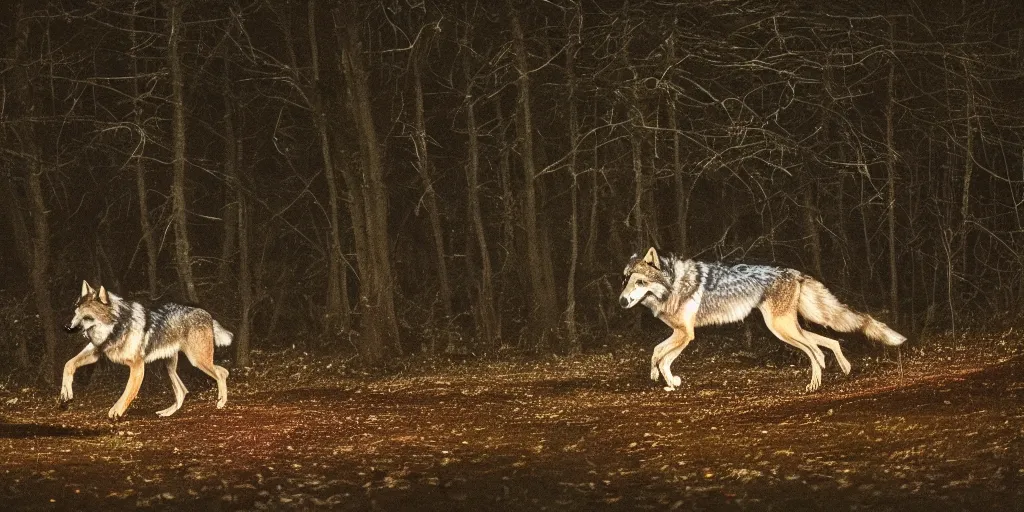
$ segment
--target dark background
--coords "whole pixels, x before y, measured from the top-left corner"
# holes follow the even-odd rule
[[[640,314],[616,309],[621,270],[628,256],[652,246],[689,257],[788,265],[818,277],[850,305],[871,312],[906,334],[1016,320],[1024,285],[1022,96],[1024,8],[1020,2],[866,2],[666,1],[610,2],[104,1],[2,2],[0,82],[0,222],[4,332],[0,344],[10,366],[37,378],[50,379],[77,346],[56,330],[68,317],[82,278],[142,302],[169,300],[200,303],[236,333],[236,365],[248,365],[251,349],[292,345],[332,354],[353,354],[369,365],[409,352],[500,354],[501,348],[569,353],[609,343],[608,332],[635,326]]]

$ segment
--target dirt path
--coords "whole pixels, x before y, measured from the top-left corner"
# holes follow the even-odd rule
[[[166,377],[151,371],[126,420],[112,425],[104,416],[122,386],[120,373],[108,371],[87,388],[79,383],[78,400],[65,412],[54,405],[55,398],[29,390],[0,391],[0,501],[19,510],[152,508],[202,510],[338,508],[368,510],[665,510],[718,509],[1024,510],[1024,358],[938,354],[904,359],[902,380],[895,365],[854,359],[854,374],[845,378],[828,367],[822,391],[808,396],[801,391],[809,373],[801,365],[773,367],[761,361],[690,359],[675,365],[685,381],[679,392],[667,393],[646,380],[643,351],[623,355],[587,356],[576,360],[458,365],[446,370],[392,378],[320,377],[314,361],[292,373],[232,375],[229,407],[215,410],[213,387],[189,367],[181,371],[192,393],[181,411],[168,420],[153,414],[172,400]]]

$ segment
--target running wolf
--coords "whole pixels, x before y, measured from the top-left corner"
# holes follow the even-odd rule
[[[192,364],[217,381],[218,389],[217,408],[223,408],[227,400],[226,379],[229,373],[225,368],[215,365],[213,360],[214,346],[228,346],[234,335],[225,329],[204,309],[172,303],[164,304],[152,310],[148,310],[138,303],[126,300],[100,287],[98,292],[83,280],[80,298],[76,301],[74,317],[65,328],[69,333],[82,332],[89,342],[83,350],[65,364],[60,397],[62,401],[70,401],[73,397],[72,387],[74,374],[79,367],[94,363],[103,355],[113,362],[130,366],[130,375],[126,388],[120,398],[108,412],[108,417],[115,419],[122,416],[137,394],[145,373],[145,363],[165,359],[176,403],[156,413],[163,417],[170,416],[180,408],[188,391],[176,372],[179,351],[184,352]]]
[[[843,372],[849,374],[850,366],[837,341],[802,329],[798,321],[798,315],[809,321],[842,332],[860,331],[866,336],[890,346],[902,345],[906,338],[868,315],[856,312],[841,303],[818,281],[793,269],[746,264],[730,265],[702,262],[671,256],[660,256],[653,247],[641,259],[638,254],[633,255],[624,270],[624,287],[619,299],[620,305],[627,309],[639,304],[648,307],[656,317],[673,329],[672,335],[654,348],[651,363],[651,379],[657,381],[661,375],[666,383],[665,390],[670,391],[681,385],[681,377],[672,375],[670,366],[694,337],[694,327],[740,322],[755,308],[760,310],[770,331],[778,338],[804,352],[811,361],[812,377],[805,390],[812,393],[821,385],[821,371],[825,364],[824,354],[819,347],[825,347],[833,352]]]

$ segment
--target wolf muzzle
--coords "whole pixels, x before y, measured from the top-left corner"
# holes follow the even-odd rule
[[[628,298],[624,297],[620,297],[619,302],[620,306],[623,308],[628,308],[629,304],[629,302]]]

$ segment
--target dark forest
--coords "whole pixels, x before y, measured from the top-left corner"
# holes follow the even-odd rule
[[[0,265],[9,270],[0,287],[0,446],[9,465],[0,467],[0,500],[24,509],[330,509],[390,510],[817,509],[834,502],[874,510],[1010,509],[1023,499],[1020,312],[1024,291],[1024,3],[1017,1],[485,0],[11,0],[0,3]],[[647,380],[648,360],[666,328],[646,311],[621,309],[623,266],[652,247],[687,259],[792,267],[823,283],[853,309],[869,313],[910,339],[900,350],[848,336],[852,362],[828,360],[822,392],[805,393],[808,360],[772,337],[760,322],[704,330],[675,366],[682,382],[663,388]],[[83,280],[148,306],[171,302],[201,306],[235,335],[231,347],[217,349],[232,399],[210,379],[189,365],[151,368],[136,404],[114,423],[102,414],[121,389],[138,391],[145,367],[99,364],[79,375],[75,403],[54,405],[75,380],[64,364],[87,343],[60,330],[76,309]]]
[[[1024,147],[1020,128],[1024,41],[1021,7],[1012,2],[879,4],[867,15],[861,2],[628,2],[182,2],[104,1],[5,4],[2,137],[4,259],[9,313],[37,317],[4,342],[21,364],[52,374],[63,353],[56,329],[80,280],[89,279],[125,295],[199,302],[222,314],[239,333],[237,364],[248,365],[250,348],[281,343],[355,353],[369,365],[396,354],[441,350],[486,353],[504,346],[573,353],[607,333],[614,320],[619,271],[629,255],[652,246],[689,257],[790,265],[823,280],[851,301],[914,333],[936,324],[953,328],[1009,314],[1022,298]]]

